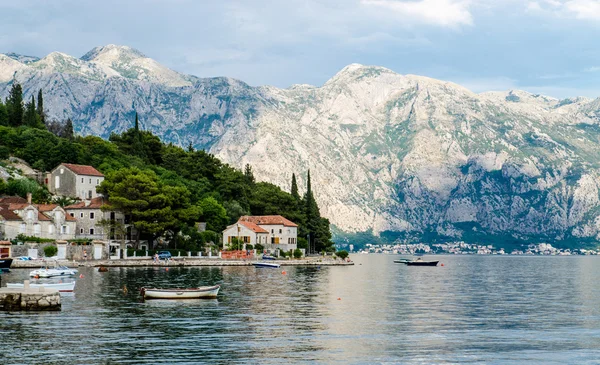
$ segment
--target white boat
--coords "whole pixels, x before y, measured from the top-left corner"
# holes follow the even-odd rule
[[[255,262],[252,264],[256,267],[275,268],[279,268],[280,266],[280,264],[271,262]]]
[[[60,292],[74,292],[75,282],[70,282],[68,283],[31,283],[28,285],[32,288],[37,288],[41,287],[49,289],[56,289]],[[7,288],[23,288],[25,284],[21,283],[7,283]]]
[[[76,275],[78,271],[76,269],[72,269],[62,266],[58,266],[54,268],[43,267],[39,269],[31,271],[29,274],[30,277],[36,277],[45,278],[65,276],[71,276]]]
[[[216,285],[214,286],[210,286],[195,288],[176,288],[172,289],[166,288],[141,288],[140,293],[144,299],[212,299],[216,298],[221,285]]]

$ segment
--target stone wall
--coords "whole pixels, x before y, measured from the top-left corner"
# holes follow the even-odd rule
[[[59,292],[55,290],[51,291],[46,291],[42,289],[25,289],[21,290],[15,289],[9,289],[3,288],[0,292],[0,310],[9,311],[61,311],[61,300]]]
[[[26,243],[23,245],[12,245],[12,256],[13,258],[21,256],[29,256],[28,249],[37,249],[38,257],[44,257],[44,251],[43,251],[46,246],[52,245],[57,246],[53,243]],[[93,259],[93,245],[67,245],[66,258],[68,260],[83,260],[83,251],[86,250],[88,260]]]

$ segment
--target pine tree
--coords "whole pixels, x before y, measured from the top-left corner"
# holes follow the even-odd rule
[[[43,100],[42,89],[40,89],[38,93],[37,107],[36,110],[39,117],[41,121],[41,123],[45,125],[46,124],[44,108],[43,104]]]
[[[8,112],[6,107],[2,102],[0,99],[0,126],[7,126],[9,125]]]
[[[63,130],[62,137],[67,139],[69,140],[73,140],[74,136],[73,124],[71,119],[69,118],[68,118],[64,126]]]
[[[24,109],[23,100],[23,94],[21,85],[14,80],[8,97],[6,101],[8,111],[9,123],[12,126],[19,126],[23,124]]]
[[[297,182],[294,172],[292,176],[291,189],[291,194],[294,199],[299,202],[300,200],[300,196],[298,190]]]

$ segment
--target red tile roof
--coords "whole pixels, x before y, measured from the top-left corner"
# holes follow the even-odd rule
[[[254,223],[245,221],[238,221],[238,223],[242,225],[256,233],[268,233],[268,231],[262,228]]]
[[[79,175],[94,176],[98,176],[103,177],[105,176],[93,167],[92,166],[84,165],[71,164],[63,163],[62,165]]]
[[[67,206],[64,208],[65,210],[76,209],[100,209],[105,203],[104,198],[102,197],[96,197],[91,200],[88,206],[85,205],[85,201],[78,202],[78,203]]]
[[[0,198],[0,204],[19,204],[27,203],[27,200],[21,197],[17,196],[7,196],[9,197],[4,197]]]
[[[65,216],[65,220],[67,221],[71,221],[76,222],[77,220],[76,218],[71,216],[72,215],[66,214]]]
[[[51,221],[51,219],[47,216],[44,214],[40,212],[38,212],[38,220],[41,221]]]
[[[32,204],[39,210],[37,211],[44,212],[51,211],[58,207],[58,204]]]
[[[0,205],[0,216],[4,219],[2,220],[13,221],[21,221],[22,219],[16,214],[11,210],[10,210],[8,205]]]
[[[244,216],[240,217],[239,221],[251,222],[258,225],[283,225],[289,227],[297,227],[297,225],[291,221],[282,216],[278,215],[273,215],[271,216]]]
[[[31,205],[32,204],[24,203],[12,203],[10,204],[9,205],[9,209],[12,211],[17,210],[21,210]]]

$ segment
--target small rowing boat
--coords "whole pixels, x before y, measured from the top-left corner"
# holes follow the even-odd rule
[[[46,289],[55,289],[61,292],[74,292],[75,282],[71,282],[67,283],[29,283],[30,288],[38,288],[42,287]],[[24,288],[24,283],[7,283],[7,288]]]
[[[440,261],[430,261],[416,260],[414,261],[409,261],[404,263],[408,266],[437,266],[439,262]]]
[[[144,299],[212,299],[216,298],[221,285],[216,285],[214,286],[208,286],[196,288],[141,288],[140,293]]]
[[[280,264],[272,262],[255,262],[252,264],[256,267],[263,268],[279,268],[280,266]]]

